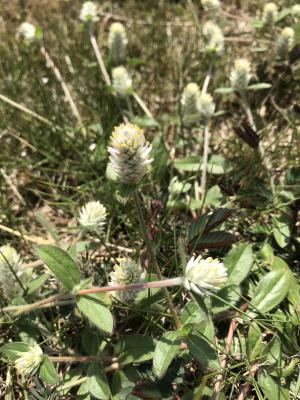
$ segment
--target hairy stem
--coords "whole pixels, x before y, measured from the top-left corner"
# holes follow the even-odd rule
[[[111,81],[109,75],[105,66],[103,58],[100,50],[97,44],[97,42],[92,30],[91,25],[89,28],[89,33],[90,41],[96,57],[103,79],[108,86],[111,86]]]
[[[160,281],[164,279],[159,267],[156,257],[155,251],[151,242],[148,235],[144,218],[137,190],[135,190],[133,195],[140,225],[144,240],[152,263],[154,267],[155,271],[160,279]],[[181,329],[181,324],[171,297],[165,286],[164,288],[164,292],[167,303],[174,320],[177,329]]]
[[[136,101],[141,108],[144,112],[149,118],[154,119],[154,118],[151,112],[142,99],[136,92],[133,92],[133,96]]]
[[[202,168],[201,187],[201,193],[203,197],[206,189],[207,177],[207,168],[208,160],[209,146],[210,134],[209,130],[208,123],[206,122],[204,130],[204,140],[203,159]]]

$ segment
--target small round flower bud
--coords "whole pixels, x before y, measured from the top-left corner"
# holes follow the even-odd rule
[[[243,58],[235,60],[234,67],[230,73],[230,77],[231,87],[237,91],[246,89],[249,83],[251,76],[251,67],[249,61],[246,59],[241,59]]]
[[[79,18],[82,22],[86,23],[91,22],[95,22],[99,21],[98,15],[98,8],[96,4],[94,2],[90,1],[85,1],[87,2],[84,2],[80,11]]]
[[[126,285],[136,283],[140,283],[144,281],[145,276],[142,270],[140,263],[135,261],[128,258],[120,258],[118,264],[114,266],[114,270],[110,274],[110,279],[109,286],[122,285]],[[136,295],[139,290],[129,290],[125,291],[123,290],[114,292],[114,297],[123,302],[135,300],[134,299]]]
[[[207,21],[203,26],[202,32],[204,41],[204,49],[206,52],[218,54],[218,55],[222,53],[224,49],[224,36],[222,31],[218,25],[211,21]]]
[[[15,366],[17,370],[18,373],[26,377],[32,376],[38,369],[43,359],[43,354],[42,350],[38,344],[35,344],[30,347],[28,351],[24,352],[17,352],[20,357],[15,360]]]
[[[183,91],[183,93],[181,99],[182,110],[183,122],[186,124],[193,123],[191,122],[196,122],[199,118],[199,112],[197,106],[197,102],[200,95],[200,91],[199,86],[195,83],[191,82],[186,85]]]
[[[184,285],[186,289],[191,290],[198,294],[202,296],[210,294],[210,292],[218,291],[227,281],[227,271],[223,263],[221,263],[218,259],[214,259],[211,257],[204,259],[200,256],[196,257],[198,258],[192,257],[187,264],[184,276]]]
[[[143,131],[139,127],[130,123],[129,123],[116,126],[111,137],[111,144],[108,148],[110,164],[111,167],[115,173],[117,181],[123,184],[129,184],[133,185],[139,183],[148,170],[152,160],[150,157],[152,146],[147,143]]]
[[[112,69],[112,85],[116,92],[120,95],[124,96],[128,94],[132,88],[132,80],[128,73],[128,72],[124,66],[120,66]]]
[[[275,22],[278,16],[278,8],[276,4],[272,2],[268,2],[270,3],[266,3],[263,10],[262,17],[263,24],[266,26],[272,26]]]
[[[121,64],[126,58],[126,48],[128,41],[124,25],[118,22],[114,22],[110,27],[108,39],[108,45],[110,53],[111,58],[114,64]]]
[[[291,9],[292,13],[292,16],[297,19],[299,19],[300,17],[300,4],[296,4],[294,5],[293,5]]]
[[[99,234],[103,232],[104,226],[106,222],[107,213],[106,212],[106,208],[98,201],[94,201],[86,203],[81,209],[78,220],[82,228],[87,231],[92,232]]]
[[[201,1],[203,8],[207,11],[218,11],[220,8],[220,1],[218,0],[203,0]]]
[[[32,24],[28,22],[24,22],[19,26],[18,31],[19,36],[23,38],[25,42],[29,43],[33,42],[36,38],[36,27]]]
[[[14,271],[17,276],[21,276],[20,266],[21,262],[20,257],[16,250],[12,246],[8,245],[4,245],[0,247],[0,286],[4,294],[9,300],[19,294],[21,288],[19,284],[16,280],[14,275],[11,269]]]
[[[294,41],[295,33],[293,29],[289,27],[285,27],[278,36],[277,38],[276,45],[276,51],[279,58],[284,59],[287,57],[294,44]]]
[[[200,114],[204,119],[208,119],[213,116],[213,115],[215,111],[215,104],[211,95],[207,93],[202,93],[199,97],[197,103],[197,107]]]

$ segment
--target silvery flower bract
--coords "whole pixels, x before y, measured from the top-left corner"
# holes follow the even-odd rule
[[[207,93],[201,93],[197,101],[197,108],[200,114],[204,119],[208,119],[214,115],[215,109],[215,104],[211,95]]]
[[[204,41],[204,50],[209,53],[214,53],[218,55],[222,53],[224,49],[224,37],[223,33],[221,29],[218,25],[211,21],[207,21],[203,26],[202,32]]]
[[[129,258],[120,258],[118,264],[114,266],[114,270],[109,274],[110,278],[109,286],[122,285],[126,285],[135,283],[139,283],[143,282],[144,278],[144,274],[140,264]],[[131,301],[134,299],[138,291],[138,290],[125,290],[119,291],[114,292],[114,296],[122,302]]]
[[[236,90],[242,90],[246,89],[249,83],[251,76],[251,67],[249,61],[245,59],[241,58],[236,60],[235,61],[234,66],[230,74],[230,77],[231,87]]]
[[[124,96],[127,95],[132,88],[132,81],[125,67],[124,66],[121,66],[113,68],[112,73],[112,85],[116,92],[119,94]]]
[[[19,357],[15,360],[15,366],[19,374],[24,375],[22,376],[28,377],[34,374],[38,369],[43,359],[43,354],[42,350],[38,344],[33,344],[35,345],[30,346],[29,350],[25,352],[20,352],[18,353]]]
[[[111,58],[114,64],[119,64],[123,62],[126,58],[126,48],[128,41],[125,29],[123,25],[124,24],[118,23],[120,22],[115,22],[110,26],[108,40],[108,45],[110,53]]]
[[[293,46],[294,42],[295,33],[293,29],[289,27],[285,27],[277,37],[276,46],[277,55],[281,58],[283,59],[287,57],[289,53]]]
[[[186,125],[187,124],[195,122],[200,119],[199,118],[199,112],[197,106],[198,100],[200,96],[200,91],[199,87],[196,83],[192,82],[186,85],[183,91],[182,98],[181,96],[182,113],[183,121]]]
[[[116,127],[113,132],[111,138],[110,146],[108,147],[110,166],[114,172],[117,181],[123,184],[137,184],[141,180],[148,170],[152,160],[150,157],[152,146],[147,143],[143,131],[139,127],[130,123],[122,124]]]
[[[184,285],[186,289],[191,290],[200,295],[203,296],[218,290],[226,283],[227,279],[227,271],[223,263],[222,263],[217,259],[213,259],[211,256],[205,259],[200,256],[196,257],[198,258],[193,257],[190,259],[186,267],[184,277]]]
[[[80,13],[79,17],[81,21],[86,22],[97,22],[99,19],[97,13],[98,15],[98,11],[97,6],[94,2],[90,1],[85,1],[87,2],[84,2],[80,11]]]
[[[18,29],[18,33],[23,39],[29,43],[35,40],[36,38],[36,27],[32,24],[28,22],[23,22],[19,27]]]
[[[215,11],[219,10],[220,6],[220,1],[218,0],[201,0],[201,3],[203,7],[206,11]]]
[[[13,270],[18,277],[21,277],[22,273],[20,270],[20,266],[21,262],[20,257],[16,250],[12,246],[8,245],[4,245],[0,247],[0,286],[5,296],[10,299],[14,297],[19,294],[21,290],[21,285],[17,282],[12,270]]]
[[[106,220],[107,213],[106,212],[106,208],[98,201],[93,201],[87,203],[81,208],[78,220],[80,225],[83,229],[91,232],[100,233],[103,231]]]
[[[272,2],[270,2],[265,4],[262,15],[262,20],[265,26],[266,25],[272,26],[276,20],[278,15],[278,8],[276,4]]]

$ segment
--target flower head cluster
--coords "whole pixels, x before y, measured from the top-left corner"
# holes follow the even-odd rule
[[[18,31],[19,36],[23,38],[25,42],[29,43],[33,42],[36,38],[36,27],[32,24],[28,22],[24,22],[19,26]]]
[[[110,165],[116,175],[116,180],[123,184],[137,184],[143,177],[146,173],[152,161],[150,157],[152,146],[147,143],[143,131],[139,127],[130,123],[129,123],[116,126],[111,137],[111,143],[108,149],[110,156]]]
[[[112,81],[113,81],[112,85],[116,92],[121,95],[123,96],[127,95],[132,88],[132,80],[128,73],[128,72],[124,66],[121,66],[113,68],[112,73]]]
[[[201,93],[197,101],[197,108],[202,118],[206,119],[206,120],[212,117],[215,111],[215,104],[211,95],[207,93]]]
[[[276,45],[276,51],[279,58],[284,59],[287,57],[294,44],[294,41],[295,33],[293,29],[289,27],[285,27],[278,36],[277,38]]]
[[[234,67],[231,72],[230,75],[230,80],[232,88],[238,91],[246,89],[249,83],[251,76],[251,66],[248,60],[246,59],[241,58],[236,60],[235,59]]]
[[[81,209],[78,220],[82,228],[87,231],[93,232],[99,234],[103,232],[103,231],[107,216],[106,209],[99,201],[94,201],[86,203]]]
[[[111,57],[112,60],[114,64],[120,64],[125,60],[126,56],[126,48],[128,41],[124,25],[118,22],[115,22],[110,26],[108,40],[108,45]]]
[[[222,53],[224,49],[224,37],[223,33],[221,29],[218,25],[211,21],[207,21],[203,26],[202,32],[204,41],[205,49],[206,52],[218,54],[218,55]]]
[[[296,4],[294,5],[293,5],[291,9],[292,13],[292,16],[297,19],[299,19],[300,17],[300,4]]]
[[[96,4],[94,2],[90,1],[85,1],[87,2],[84,2],[80,11],[79,17],[81,21],[82,21],[85,23],[91,22],[95,22],[99,21],[98,13],[98,9]]]
[[[200,256],[196,257],[198,258],[192,257],[187,264],[184,276],[184,285],[186,289],[191,290],[198,294],[203,296],[218,290],[226,283],[227,279],[227,271],[223,263],[221,263],[218,259],[214,259],[211,257],[205,259]]]
[[[42,350],[38,344],[35,344],[30,347],[28,351],[24,352],[19,352],[18,354],[20,357],[15,360],[15,366],[19,374],[20,374],[26,377],[33,375],[38,369],[43,359],[43,354]]]
[[[131,259],[127,258],[122,258],[118,260],[119,264],[115,265],[113,270],[110,274],[110,279],[109,286],[122,285],[126,285],[136,283],[140,283],[144,281],[144,275],[143,271],[139,262],[138,263]],[[120,291],[116,291],[113,296],[123,302],[132,301],[135,297],[138,291],[138,290],[125,290]]]
[[[198,100],[200,96],[200,91],[199,86],[195,83],[191,82],[186,85],[183,91],[183,93],[181,99],[182,111],[183,121],[186,125],[187,124],[197,121],[199,118],[199,112],[197,106]]]
[[[16,250],[12,246],[8,245],[4,245],[0,247],[0,285],[6,297],[10,299],[14,297],[19,293],[21,288],[18,282],[16,282],[15,277],[12,271],[13,270],[17,276],[21,276],[20,266],[21,262],[20,257]]]
[[[278,8],[276,4],[272,2],[268,2],[270,3],[266,3],[263,10],[262,17],[263,24],[266,26],[272,26],[275,22],[277,18],[278,14]]]
[[[220,1],[218,0],[203,0],[201,1],[203,8],[207,11],[216,11],[220,9]]]

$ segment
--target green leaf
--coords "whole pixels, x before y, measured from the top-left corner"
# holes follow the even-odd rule
[[[29,295],[32,294],[40,288],[48,278],[49,276],[49,274],[47,273],[43,273],[33,280],[27,283],[26,287],[28,296]]]
[[[140,127],[142,128],[153,127],[159,127],[159,123],[153,118],[146,116],[140,117],[142,116],[134,116],[136,117],[132,118],[132,123],[134,123]]]
[[[120,362],[127,364],[132,362],[136,363],[140,363],[144,361],[151,360],[153,357],[153,353],[155,349],[156,341],[151,337],[142,335],[135,334],[124,337],[118,341],[115,351],[118,356]]]
[[[170,364],[176,355],[178,354],[181,341],[181,336],[179,331],[171,331],[164,334],[157,343],[155,348],[153,360],[153,365],[154,371],[158,378],[161,378],[166,372]]]
[[[228,208],[218,208],[214,210],[214,212],[209,214],[209,220],[205,227],[204,232],[206,233],[210,231],[224,222],[233,214],[233,210]]]
[[[265,345],[262,340],[262,333],[258,324],[257,325],[253,320],[250,326],[249,325],[248,338],[246,343],[247,347],[247,354],[250,362],[252,361],[261,354],[265,346]]]
[[[287,7],[284,8],[279,12],[277,17],[276,19],[276,23],[280,21],[286,17],[286,16],[290,15],[292,11],[291,10],[290,8],[285,8]]]
[[[215,93],[222,94],[229,94],[234,92],[234,89],[230,87],[219,87],[221,88],[217,88],[215,91]]]
[[[247,276],[253,264],[254,260],[251,246],[245,243],[241,243],[234,247],[227,255],[223,261],[225,266],[227,267],[228,273],[228,280],[226,285],[239,285]]]
[[[87,373],[88,377],[87,381],[87,385],[89,393],[97,399],[105,400],[110,398],[111,393],[105,372],[101,364],[96,362],[92,362],[89,367]]]
[[[290,398],[288,389],[282,387],[282,386],[281,382],[274,379],[269,375],[265,372],[263,371],[259,374],[258,378],[258,382],[264,394],[268,400],[287,400]]]
[[[258,83],[250,85],[247,88],[247,90],[257,91],[258,90],[268,89],[273,86],[272,85],[268,83]]]
[[[210,369],[219,369],[220,367],[218,358],[217,354],[213,348],[203,339],[200,336],[192,335],[187,339],[187,344],[191,354],[196,360],[198,360],[205,369],[209,368]]]
[[[49,358],[48,356],[44,355],[43,360],[40,366],[39,373],[39,377],[45,382],[51,385],[53,385],[57,384],[58,380],[58,376],[53,364]]]
[[[241,294],[239,286],[235,285],[231,285],[223,288],[216,294],[217,297],[212,296],[211,303],[211,311],[214,315],[215,314],[222,312],[235,305],[239,300],[241,296]]]
[[[236,242],[236,240],[235,236],[228,232],[222,231],[213,231],[215,232],[210,232],[202,236],[200,241],[199,241],[197,245],[197,249],[214,248],[231,246],[230,245]]]
[[[59,237],[58,233],[55,226],[51,224],[52,223],[48,221],[42,213],[36,211],[35,216],[37,220],[51,236],[54,239],[56,243],[59,243],[60,238]]]
[[[217,206],[220,205],[222,194],[220,187],[218,185],[214,185],[214,186],[208,189],[206,193],[205,200],[205,205]]]
[[[96,326],[103,331],[108,333],[112,333],[113,327],[113,317],[108,307],[105,303],[106,296],[102,296],[104,295],[96,292],[95,294],[91,294],[79,297],[76,302],[77,306],[82,313]]]
[[[194,324],[200,324],[207,321],[208,317],[205,311],[201,308],[199,306],[195,301],[190,301],[184,308],[182,312],[181,319],[181,321],[183,325]]]
[[[266,313],[278,305],[286,296],[289,290],[291,281],[291,274],[289,268],[279,268],[275,270],[270,272],[263,276],[258,285],[254,294],[251,304],[255,309],[262,313]]]
[[[179,159],[175,159],[174,162],[174,164],[175,168],[181,171],[194,171],[192,172],[200,171],[201,159],[202,161],[201,157],[195,156],[187,156],[187,157]]]
[[[1,352],[6,355],[9,359],[10,361],[14,361],[20,357],[21,356],[17,353],[23,352],[27,352],[29,350],[30,346],[30,344],[23,342],[11,342],[13,343],[8,343],[2,346],[1,348]]]
[[[279,218],[274,218],[272,219],[273,225],[273,234],[276,241],[278,245],[282,248],[286,247],[289,243],[291,234],[290,231],[289,223],[287,219],[283,217]]]
[[[202,233],[203,233],[207,223],[210,217],[208,214],[204,214],[198,219],[197,220],[193,220],[188,228],[188,239],[191,240],[197,237],[201,237]]]
[[[71,291],[80,281],[80,271],[78,267],[73,259],[68,253],[56,246],[48,245],[40,245],[36,247],[36,252],[39,257],[49,268],[55,275],[61,284]]]

